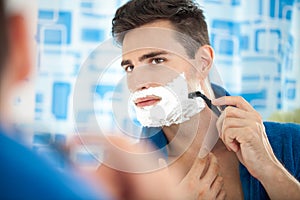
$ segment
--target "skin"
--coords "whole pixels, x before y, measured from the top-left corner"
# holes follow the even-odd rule
[[[251,174],[261,182],[272,199],[300,199],[300,189],[299,182],[289,174],[276,158],[266,136],[261,116],[243,98],[230,96],[212,100],[216,106],[228,105],[221,115],[218,120],[207,107],[188,121],[181,124],[162,128],[169,142],[168,149],[169,158],[173,161],[169,167],[170,171],[174,169],[180,169],[181,180],[175,190],[179,188],[191,195],[185,199],[243,199],[243,195],[239,175],[239,162],[243,163]],[[147,79],[147,74],[145,70],[142,79],[138,79],[135,73],[141,73],[146,65],[151,65],[154,72],[158,68],[167,66],[178,74],[184,72],[190,91],[195,91],[200,86],[210,99],[215,99],[207,85],[207,78],[214,57],[212,48],[206,45],[199,48],[193,59],[188,57],[183,47],[174,37],[174,28],[168,20],[158,20],[130,31],[126,34],[123,43],[123,68],[127,71],[127,75],[129,88],[132,92],[161,85],[172,80],[173,76],[167,76],[165,81],[159,81],[151,78]],[[212,154],[203,159],[197,158],[205,133],[220,135],[219,140],[212,150]],[[138,59],[145,55],[163,50],[167,53],[146,58]]]
[[[13,90],[18,86],[26,79],[30,72],[32,63],[30,57],[28,36],[27,33],[27,24],[22,15],[13,15],[7,19],[7,27],[9,48],[8,49],[6,59],[4,62],[4,69],[1,73],[0,87],[0,98],[1,96],[0,105],[0,115],[1,121],[8,122],[3,124],[8,124],[13,119],[10,119],[10,104],[8,103],[11,97]]]

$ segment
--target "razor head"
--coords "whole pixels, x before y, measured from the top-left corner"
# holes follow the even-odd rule
[[[201,97],[205,102],[210,109],[219,117],[221,115],[221,111],[214,105],[212,104],[210,99],[205,96],[204,94],[199,91],[194,91],[196,92],[192,92],[188,94],[188,98],[191,98],[192,99],[197,97]]]

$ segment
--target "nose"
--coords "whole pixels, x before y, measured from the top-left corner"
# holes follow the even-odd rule
[[[151,87],[156,87],[161,86],[161,84],[152,82],[148,82],[150,83],[146,83],[138,85],[136,91],[144,90],[145,89],[149,89]]]
[[[127,85],[130,91],[133,92],[142,90],[147,89],[151,87],[155,87],[161,85],[160,83],[161,81],[158,75],[159,75],[155,69],[154,71],[153,67],[151,68],[148,66],[142,65],[144,66],[140,66],[136,67],[135,68],[132,72],[127,74]]]

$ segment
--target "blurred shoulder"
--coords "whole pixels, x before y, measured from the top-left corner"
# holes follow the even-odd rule
[[[299,156],[300,158],[300,125],[295,123],[288,123],[268,122],[264,122],[266,133],[269,141],[275,153],[279,155],[284,154],[290,153],[292,157]]]
[[[289,135],[295,137],[300,137],[300,124],[293,123],[289,123],[273,122],[268,121],[263,123],[266,129],[266,134],[267,132],[268,137],[276,136],[280,136],[285,135],[285,136]]]

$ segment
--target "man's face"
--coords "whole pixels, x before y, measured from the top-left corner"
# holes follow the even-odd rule
[[[148,107],[158,107],[162,106],[164,111],[168,109],[170,101],[163,105],[163,97],[159,95],[148,95],[147,91],[160,86],[166,86],[175,85],[181,87],[182,82],[179,84],[174,84],[180,75],[184,75],[186,85],[187,89],[186,93],[178,89],[176,94],[180,93],[184,93],[187,100],[188,92],[196,91],[200,89],[206,90],[204,82],[206,76],[201,69],[200,63],[205,55],[200,51],[195,58],[190,58],[182,44],[179,42],[177,33],[171,23],[165,20],[160,20],[132,30],[125,34],[122,49],[122,66],[127,73],[127,79],[128,87],[131,93],[136,93],[140,94],[145,91],[144,96],[140,97],[137,95],[135,103],[137,110],[146,110],[146,119],[151,118],[152,122],[158,119],[163,121],[169,117],[162,119],[158,117],[165,115],[159,113],[157,117],[152,109],[148,114]],[[180,124],[180,126],[172,126],[172,136],[167,138],[178,144],[172,151],[171,155],[180,155],[191,142],[197,133],[199,122],[199,113],[204,109],[205,103],[201,102],[195,106],[187,105],[185,110],[183,101],[179,101],[181,102],[171,109],[177,110],[178,106],[182,108],[180,112],[187,116],[186,120],[170,124]],[[209,123],[205,120],[203,130],[206,130]],[[150,127],[154,124],[161,124],[149,122]],[[177,139],[171,139],[175,134]],[[197,110],[194,114],[191,112]],[[164,127],[170,125],[161,125]],[[155,94],[159,94],[157,90]],[[198,107],[200,104],[202,107]],[[167,114],[164,116],[170,116]]]
[[[164,20],[160,20],[150,24],[145,25],[130,31],[126,34],[123,43],[123,50],[122,66],[127,73],[128,86],[131,92],[134,92],[151,87],[163,86],[170,82],[183,73],[187,81],[189,91],[195,91],[200,82],[196,78],[198,73],[195,66],[196,62],[188,56],[185,49],[175,37],[176,32],[170,22]],[[152,103],[155,103],[157,99],[154,98]]]

